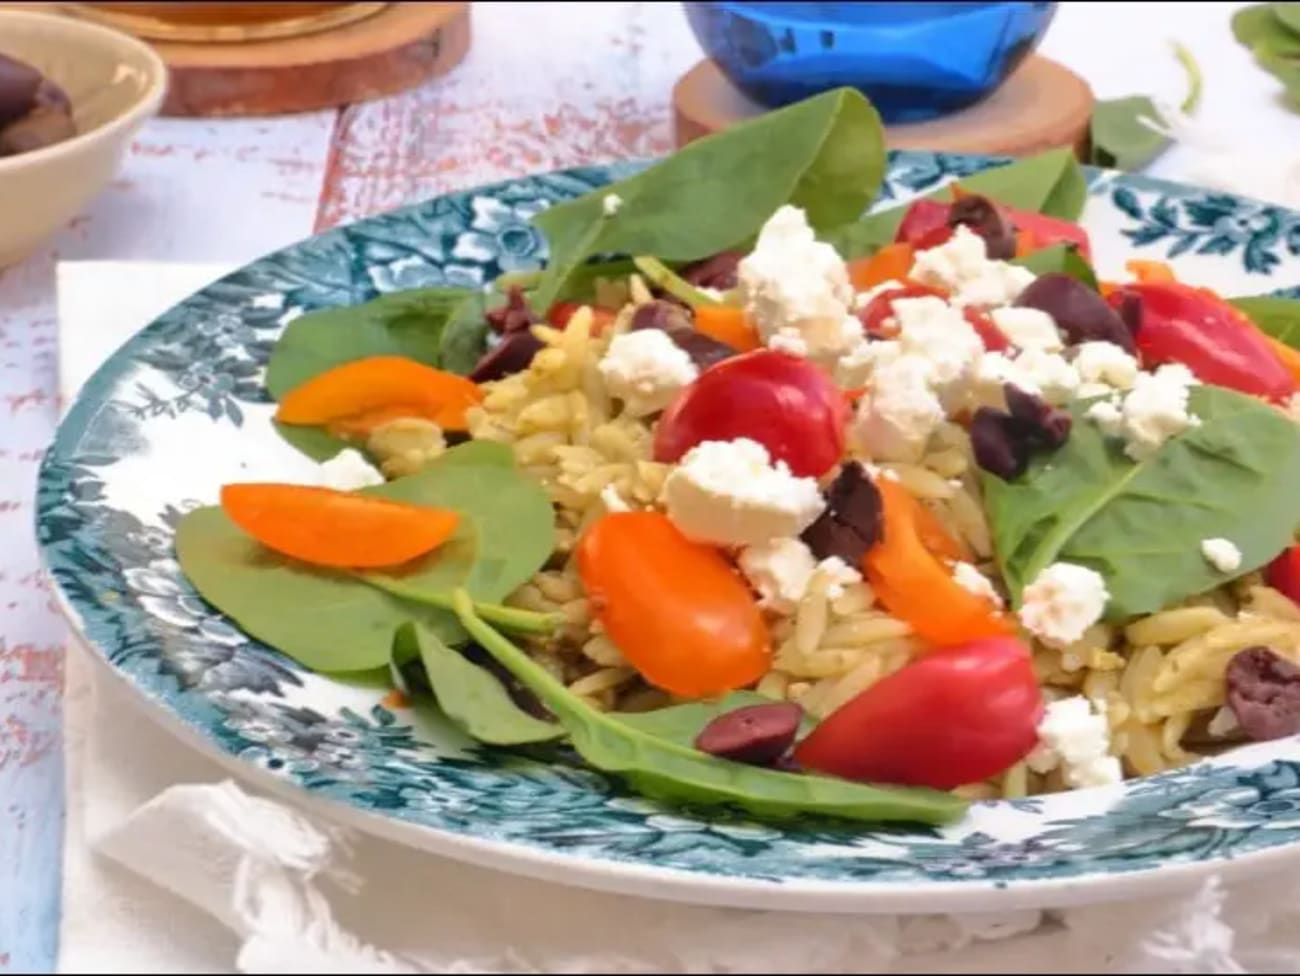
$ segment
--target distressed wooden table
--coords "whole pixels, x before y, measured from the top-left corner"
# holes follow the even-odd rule
[[[62,791],[60,724],[64,629],[41,574],[32,539],[32,495],[37,463],[55,428],[55,265],[59,260],[124,259],[241,263],[329,226],[450,190],[533,171],[667,151],[671,144],[671,84],[701,56],[677,3],[496,3],[475,5],[471,54],[449,76],[390,100],[309,115],[261,120],[157,120],[145,128],[113,186],[39,255],[0,274],[0,971],[43,971],[53,966],[58,916]],[[1169,25],[1164,4],[1064,4],[1042,50],[1088,78],[1103,98],[1143,91],[1179,99],[1182,81],[1166,45],[1172,30],[1204,60],[1209,80],[1202,113],[1227,140],[1249,145],[1252,131],[1284,135],[1265,100],[1270,84],[1232,44],[1227,25],[1233,4],[1201,4]],[[1165,174],[1181,172],[1177,149],[1159,167]]]

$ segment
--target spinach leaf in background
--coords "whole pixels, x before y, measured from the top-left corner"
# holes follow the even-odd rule
[[[1061,560],[1091,567],[1104,577],[1111,596],[1107,619],[1154,612],[1261,567],[1291,542],[1299,519],[1294,486],[1300,483],[1300,428],[1268,404],[1227,389],[1206,385],[1192,389],[1189,407],[1202,424],[1170,440],[1148,460],[1136,464],[1086,416],[1087,402],[1073,406],[1074,424],[1066,446],[1037,458],[1026,473],[1011,483],[987,473],[983,478],[986,507],[1004,580],[1017,603],[1024,586],[1049,565]],[[1201,540],[1217,537],[1229,538],[1243,553],[1239,570],[1221,574],[1200,555]]]
[[[471,637],[538,697],[566,728],[577,752],[596,769],[622,778],[648,797],[666,801],[738,807],[760,816],[781,820],[817,814],[870,822],[893,821],[948,823],[961,817],[968,804],[952,794],[927,789],[871,786],[848,781],[747,766],[710,756],[670,738],[662,738],[626,721],[624,715],[597,711],[567,690],[548,671],[476,615],[467,594],[457,594],[457,612]]]
[[[454,724],[472,738],[487,744],[505,746],[551,741],[566,735],[563,726],[536,718],[523,710],[513,701],[504,685],[492,674],[470,662],[459,652],[449,647],[434,634],[412,622],[400,627],[395,635],[393,655],[395,661],[417,658],[421,661],[440,711]]]
[[[1230,303],[1248,316],[1258,328],[1274,338],[1294,348],[1300,349],[1300,300],[1266,295],[1231,299]]]
[[[536,296],[538,307],[549,307],[577,269],[595,254],[651,255],[668,262],[696,260],[748,242],[783,203],[804,208],[814,229],[822,231],[854,221],[875,197],[886,167],[883,130],[877,111],[856,90],[841,88],[759,116],[693,143],[639,174],[543,211],[533,221],[548,239],[550,259]],[[602,200],[612,192],[623,201],[616,214],[606,216]]]
[[[1257,64],[1276,77],[1285,88],[1282,100],[1292,111],[1300,111],[1300,3],[1266,3],[1246,7],[1236,12],[1232,19],[1232,29],[1236,40],[1251,51]]]
[[[504,303],[505,295],[489,295],[476,291],[468,294],[451,310],[441,334],[438,350],[438,361],[441,368],[460,375],[470,374],[488,348],[489,327],[486,318],[487,311]]]
[[[649,735],[693,748],[695,740],[707,724],[720,715],[748,706],[774,703],[774,699],[751,691],[735,691],[715,700],[692,702],[639,713],[619,713],[619,721]],[[800,730],[801,735],[809,734],[817,721],[805,713]]]
[[[1300,4],[1294,3],[1272,3],[1271,6],[1273,14],[1285,29],[1294,34],[1300,34]]]
[[[1090,161],[1096,165],[1124,170],[1136,170],[1146,167],[1170,145],[1170,139],[1144,123],[1143,118],[1161,124],[1161,115],[1151,98],[1143,94],[1099,101],[1095,106],[1090,129],[1091,154]],[[1192,113],[1200,102],[1203,81],[1199,66],[1187,48],[1176,44],[1173,51],[1188,76],[1188,93],[1180,107],[1184,113]]]
[[[1013,259],[1009,263],[1025,267],[1037,275],[1041,275],[1053,272],[1062,272],[1085,284],[1094,290],[1098,289],[1098,282],[1093,268],[1080,253],[1076,244],[1065,243],[1055,245],[1039,250],[1020,258]]]
[[[1071,150],[1062,147],[979,172],[958,181],[961,188],[971,193],[982,195],[1012,208],[1036,212],[1071,221],[1078,219],[1088,196],[1086,180],[1076,158]],[[846,260],[868,255],[895,238],[899,224],[913,199],[904,204],[872,214],[824,235],[823,239],[832,244]],[[945,201],[951,199],[951,184],[946,184],[923,197]]]

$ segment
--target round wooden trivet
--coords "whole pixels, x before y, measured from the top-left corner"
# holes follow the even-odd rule
[[[358,22],[296,37],[229,43],[152,42],[170,69],[169,90],[161,114],[171,116],[262,116],[311,111],[364,101],[397,93],[450,70],[463,59],[471,40],[468,2],[392,3],[382,11]]]
[[[1072,146],[1081,156],[1086,150],[1094,97],[1087,83],[1068,69],[1036,54],[1027,59],[993,94],[980,103],[946,117],[924,122],[887,126],[886,137],[889,148],[1020,156],[1060,146]],[[762,113],[767,110],[735,87],[713,61],[705,59],[680,78],[673,91],[676,141],[679,146]]]

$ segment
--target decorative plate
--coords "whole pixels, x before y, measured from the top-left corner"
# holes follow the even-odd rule
[[[759,825],[736,817],[671,812],[626,794],[600,774],[567,763],[485,751],[426,714],[384,708],[379,690],[318,677],[247,636],[198,598],[173,560],[173,528],[182,511],[216,501],[217,486],[236,471],[246,479],[300,479],[311,465],[274,435],[261,370],[285,322],[305,310],[359,302],[395,289],[442,284],[482,285],[502,272],[537,266],[545,249],[527,221],[547,205],[628,175],[644,163],[622,163],[529,177],[447,196],[333,230],[253,263],[181,303],[134,337],[95,374],[73,407],[44,463],[39,482],[39,537],[63,605],[80,635],[168,728],[260,783],[339,821],[443,855],[565,883],[693,902],[780,909],[883,912],[1045,907],[1169,888],[1206,872],[1235,873],[1275,866],[1285,852],[1300,857],[1300,737],[1249,747],[1180,771],[1109,787],[1027,800],[978,803],[955,828],[868,828],[810,821],[784,826]],[[1235,295],[1276,291],[1300,281],[1300,214],[1245,199],[1133,176],[1092,170],[1085,217],[1101,272],[1116,275],[1134,251],[1171,260],[1186,278]],[[995,159],[900,152],[891,159],[887,195],[898,199],[995,163]]]

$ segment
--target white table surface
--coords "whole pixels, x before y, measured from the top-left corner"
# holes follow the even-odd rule
[[[107,258],[239,264],[327,226],[447,190],[541,169],[664,151],[672,144],[668,98],[673,80],[700,57],[678,4],[666,3],[476,4],[471,55],[452,74],[401,96],[340,111],[264,120],[157,120],[145,127],[114,184],[40,254],[0,274],[0,972],[46,970],[52,965],[57,930],[62,797],[61,726],[64,629],[50,601],[32,542],[32,488],[40,452],[48,442],[56,419],[54,270],[57,260]],[[1250,157],[1300,157],[1300,119],[1277,105],[1275,84],[1232,39],[1227,21],[1240,4],[1089,3],[1064,3],[1040,50],[1084,75],[1101,98],[1143,92],[1178,101],[1183,78],[1167,47],[1174,38],[1188,45],[1203,66],[1206,83],[1200,118],[1222,139]],[[1190,152],[1175,148],[1151,172],[1175,178],[1195,175]]]

